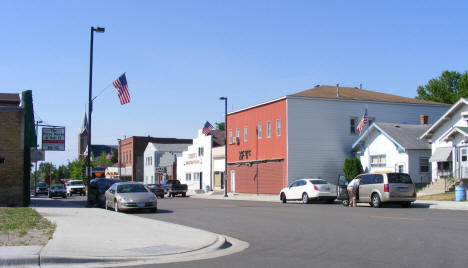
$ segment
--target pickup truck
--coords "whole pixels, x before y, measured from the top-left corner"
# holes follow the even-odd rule
[[[174,197],[180,194],[183,198],[184,196],[185,198],[188,187],[187,184],[181,184],[179,180],[168,180],[163,186],[163,187],[168,194],[169,197],[173,196]]]

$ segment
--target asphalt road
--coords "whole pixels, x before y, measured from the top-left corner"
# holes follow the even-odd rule
[[[193,227],[231,236],[250,243],[250,248],[240,253],[219,258],[190,262],[140,266],[132,266],[137,268],[151,267],[337,267],[468,267],[468,213],[462,211],[434,210],[423,208],[413,208],[405,209],[397,207],[374,208],[368,207],[349,208],[336,204],[332,205],[318,203],[306,205],[302,204],[217,200],[209,200],[185,198],[158,199],[159,212],[155,214],[149,213],[130,213],[138,217],[146,217]],[[65,207],[79,205],[81,197],[55,201]]]

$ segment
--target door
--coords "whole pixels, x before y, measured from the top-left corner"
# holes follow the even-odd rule
[[[359,197],[358,201],[361,202],[370,202],[370,194],[372,190],[373,178],[374,175],[370,174],[368,175],[363,175],[361,178],[359,187],[359,191],[358,193]]]
[[[231,172],[231,192],[235,192],[235,172],[233,169]]]

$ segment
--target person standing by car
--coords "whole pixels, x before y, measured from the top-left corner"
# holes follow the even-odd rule
[[[355,207],[357,206],[356,201],[356,197],[360,182],[361,181],[357,178],[355,178],[348,184],[347,189],[349,197],[349,206],[351,207]]]

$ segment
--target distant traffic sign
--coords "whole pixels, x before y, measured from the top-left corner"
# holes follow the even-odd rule
[[[55,151],[64,151],[65,149],[65,127],[49,128],[42,127],[42,149],[44,150]]]

